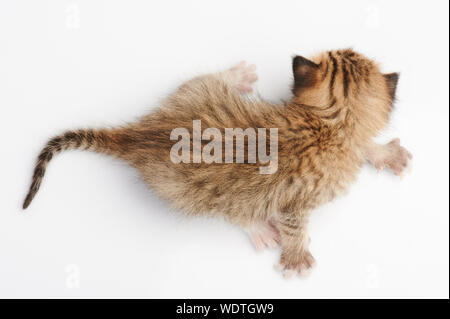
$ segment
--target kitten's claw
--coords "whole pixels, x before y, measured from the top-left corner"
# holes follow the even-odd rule
[[[266,247],[271,249],[278,248],[280,243],[280,235],[278,230],[273,222],[269,221],[263,222],[257,224],[253,226],[247,230],[249,234],[250,238],[254,245],[257,250],[260,251],[264,250]]]
[[[224,72],[224,78],[230,85],[236,89],[241,93],[251,93],[253,90],[252,85],[258,78],[255,72],[256,69],[256,65],[247,65],[245,61],[239,62],[239,64]]]

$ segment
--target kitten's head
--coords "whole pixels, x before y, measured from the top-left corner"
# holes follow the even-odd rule
[[[350,49],[323,52],[309,59],[299,56],[293,57],[293,64],[294,82],[292,91],[294,95],[293,101],[297,103],[319,107],[325,107],[334,104],[348,112],[352,113],[360,120],[369,120],[373,122],[372,127],[374,133],[384,127],[388,120],[394,102],[397,83],[399,77],[398,73],[383,74],[376,63]]]

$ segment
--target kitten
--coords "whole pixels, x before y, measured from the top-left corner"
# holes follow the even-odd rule
[[[369,161],[378,169],[389,168],[398,176],[404,172],[412,156],[396,139],[386,145],[379,145],[371,141],[387,124],[393,105],[398,77],[396,73],[382,74],[376,63],[350,49],[320,53],[309,60],[297,55],[293,60],[293,98],[282,105],[275,105],[265,101],[246,98],[244,94],[252,92],[252,83],[256,81],[255,67],[244,62],[226,71],[197,77],[183,84],[163,102],[161,107],[134,123],[113,129],[93,129],[69,131],[50,140],[39,155],[29,192],[22,207],[27,208],[38,190],[48,163],[56,153],[64,150],[81,148],[115,156],[124,160],[139,170],[143,178],[159,196],[169,201],[173,207],[190,215],[223,217],[247,231],[257,249],[281,245],[282,251],[278,266],[287,277],[306,272],[316,263],[308,248],[310,239],[307,232],[308,218],[313,209],[343,193],[354,180],[364,161]],[[216,128],[222,133],[228,128],[278,128],[277,150],[278,156],[276,169],[270,174],[260,174],[260,163],[249,163],[250,147],[245,145],[247,163],[221,161],[223,155],[219,154],[216,162],[208,163],[202,162],[175,163],[171,158],[171,150],[175,142],[170,135],[175,128],[186,128],[189,133],[187,147],[194,145],[192,128],[194,120],[200,120],[203,128]],[[258,144],[273,147],[274,143],[266,141]]]

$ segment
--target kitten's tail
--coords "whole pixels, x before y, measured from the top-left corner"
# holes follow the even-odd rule
[[[49,141],[39,154],[32,178],[32,182],[28,193],[23,204],[23,209],[26,209],[30,204],[38,190],[46,170],[47,165],[54,155],[64,150],[77,149],[93,150],[94,151],[122,157],[124,149],[121,142],[121,135],[119,130],[98,130],[89,129],[83,130],[69,131],[53,138]]]

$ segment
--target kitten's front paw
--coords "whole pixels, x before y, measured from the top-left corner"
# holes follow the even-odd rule
[[[252,85],[258,78],[255,72],[257,66],[253,65],[247,65],[245,61],[241,61],[238,65],[224,72],[225,76],[223,77],[228,81],[230,85],[236,89],[241,93],[251,93],[253,90]]]
[[[280,259],[280,262],[274,267],[278,270],[283,271],[283,276],[286,278],[290,278],[297,274],[301,276],[305,276],[309,274],[311,269],[315,266],[316,262],[309,250],[304,250],[300,252],[295,254],[287,254],[283,253]]]
[[[385,145],[383,151],[374,161],[374,165],[378,170],[382,170],[386,167],[392,170],[395,175],[401,176],[408,167],[409,163],[412,158],[412,154],[405,148],[400,145],[400,140],[397,138]]]

